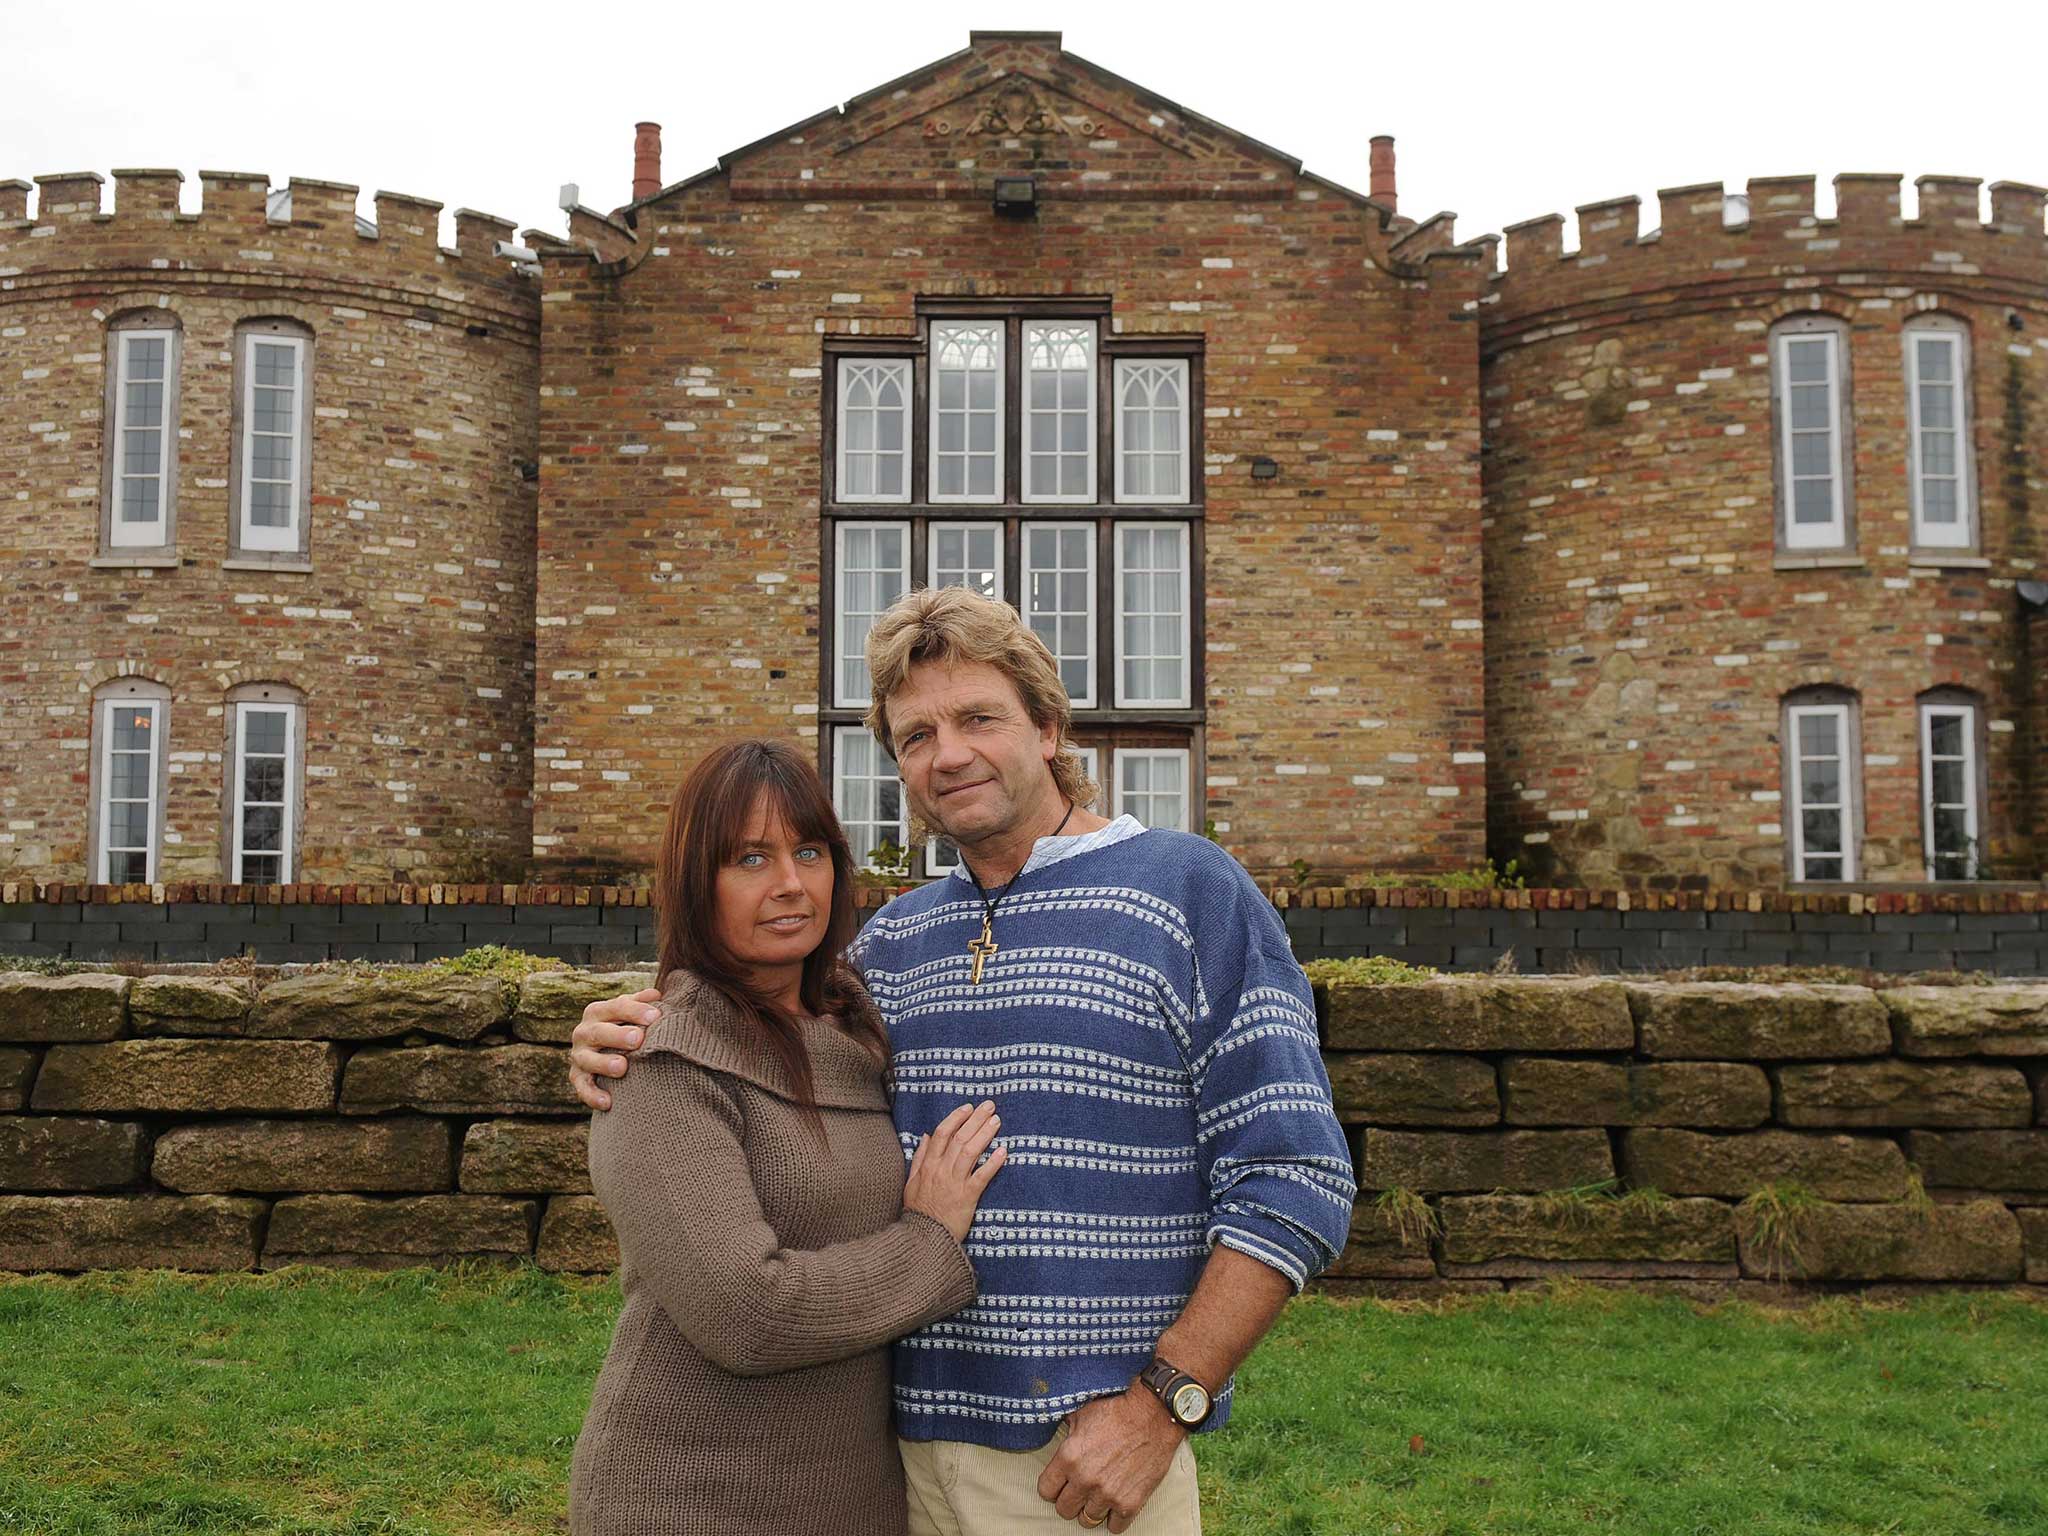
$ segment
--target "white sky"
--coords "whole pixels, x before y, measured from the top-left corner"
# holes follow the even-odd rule
[[[359,183],[366,218],[377,187],[442,200],[444,243],[459,205],[558,232],[557,187],[575,181],[586,204],[606,210],[630,199],[632,124],[643,117],[664,125],[664,181],[695,173],[726,152],[965,46],[970,28],[1061,30],[1071,52],[1303,160],[1309,170],[1364,191],[1370,135],[1397,135],[1401,210],[1416,217],[1452,208],[1467,239],[1521,219],[1636,192],[1651,228],[1657,187],[1815,172],[1823,213],[1832,207],[1828,178],[1841,171],[1902,172],[1907,180],[1932,172],[2048,185],[2048,142],[2038,110],[2048,9],[2037,0],[1814,4],[1811,0],[1463,5],[1070,3],[771,3],[393,4],[72,4],[0,0],[6,83],[0,94],[0,179],[115,166],[174,166],[186,173],[185,208],[196,209],[200,167]]]

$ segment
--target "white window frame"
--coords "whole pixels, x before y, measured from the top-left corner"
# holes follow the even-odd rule
[[[1120,504],[1183,505],[1192,501],[1191,470],[1190,374],[1187,359],[1136,357],[1115,359],[1112,380],[1114,395],[1113,439],[1112,450],[1115,462],[1114,498]],[[1181,399],[1178,454],[1180,494],[1170,497],[1154,495],[1139,496],[1129,490],[1126,481],[1126,375],[1142,370],[1176,372]],[[1157,397],[1148,392],[1148,403],[1143,408],[1156,419],[1158,408],[1152,401]],[[1153,446],[1145,450],[1156,463],[1162,452]]]
[[[998,600],[1005,599],[1005,529],[1003,523],[992,520],[972,521],[932,521],[927,523],[926,584],[933,588],[954,585],[966,586],[966,582],[941,580],[939,555],[940,532],[960,532],[970,540],[979,535],[992,538],[994,549],[993,563],[987,568],[992,571],[994,582],[992,596]],[[970,564],[967,570],[981,569]],[[978,590],[968,585],[967,590]]]
[[[168,544],[170,507],[176,460],[176,422],[172,416],[176,394],[178,332],[171,328],[125,328],[116,330],[116,374],[111,449],[112,466],[108,545],[115,548],[162,548]],[[131,475],[126,468],[131,343],[138,340],[156,340],[164,342],[164,377],[158,382],[162,393],[159,424],[156,517],[150,522],[128,523],[122,517],[127,481],[147,477]]]
[[[1846,491],[1844,469],[1842,414],[1842,335],[1833,328],[1802,329],[1788,328],[1777,331],[1772,338],[1773,362],[1777,374],[1780,414],[1778,447],[1784,547],[1788,549],[1835,549],[1847,545]],[[1792,344],[1823,343],[1828,361],[1828,427],[1831,485],[1831,520],[1824,524],[1801,524],[1796,517],[1796,485],[1790,349]]]
[[[834,496],[839,502],[861,504],[887,504],[908,503],[912,496],[913,457],[914,371],[908,358],[849,356],[838,359],[835,439]],[[900,494],[854,494],[847,491],[849,457],[856,452],[848,446],[849,393],[853,375],[863,370],[875,371],[873,387],[878,404],[868,408],[877,420],[876,444],[880,444],[879,423],[886,409],[878,403],[883,375],[895,375],[901,390],[901,449],[894,452],[902,461]],[[878,447],[856,451],[870,459],[877,470],[882,459],[893,455],[891,451]]]
[[[296,553],[301,549],[306,466],[307,339],[301,336],[253,330],[243,332],[241,440],[237,449],[240,456],[240,504],[238,510],[238,548],[270,553]],[[258,346],[290,347],[294,358],[290,441],[292,455],[288,522],[282,527],[259,527],[252,522],[254,450],[256,436],[255,411],[257,369],[255,353]]]
[[[1171,760],[1179,767],[1182,781],[1180,795],[1182,816],[1180,823],[1172,830],[1189,831],[1192,811],[1191,751],[1185,748],[1118,748],[1113,749],[1113,759],[1111,792],[1114,817],[1126,814],[1124,770],[1127,764],[1138,759]],[[1149,829],[1157,825],[1140,817],[1141,822]],[[1146,798],[1152,798],[1156,792],[1146,791]]]
[[[1853,714],[1847,703],[1792,704],[1786,709],[1789,795],[1794,881],[1802,883],[1839,883],[1858,879],[1855,763],[1859,745],[1852,736]],[[1842,874],[1836,879],[1806,875],[1807,852],[1804,836],[1804,813],[1808,808],[1803,795],[1801,721],[1809,716],[1833,716],[1836,722],[1839,747],[1841,798],[1839,808],[1842,837]],[[1837,857],[1835,853],[1821,852],[1814,857]]]
[[[893,763],[882,750],[879,742],[865,726],[834,726],[832,737],[832,795],[835,812],[850,834],[852,826],[877,827],[882,823],[875,817],[855,819],[848,814],[845,792],[847,780],[847,742],[851,739],[865,740],[877,757],[877,772],[859,776],[867,782],[879,786],[887,776],[881,765]],[[899,810],[893,842],[909,850],[908,794],[899,787]],[[854,838],[849,834],[849,849],[856,870],[867,868],[867,852],[860,849]]]
[[[1969,354],[1964,333],[1954,324],[1909,324],[1901,331],[1905,341],[1908,418],[1908,468],[1912,513],[1911,546],[1923,549],[1968,549],[1975,546],[1975,516],[1968,389]],[[1957,521],[1951,525],[1930,524],[1924,517],[1924,483],[1926,476],[1922,463],[1920,344],[1933,340],[1948,346],[1951,358],[1950,392],[1955,448]]]
[[[1022,459],[1021,500],[1028,504],[1095,504],[1099,500],[1097,455],[1098,407],[1096,399],[1100,354],[1099,328],[1094,320],[1046,318],[1025,320],[1021,332],[1022,371],[1019,434],[1019,451]],[[1070,494],[1033,489],[1034,466],[1039,456],[1032,449],[1032,419],[1048,413],[1033,406],[1032,378],[1041,371],[1057,374],[1065,370],[1039,370],[1032,367],[1033,339],[1037,333],[1054,330],[1086,332],[1087,364],[1083,371],[1084,485],[1082,492]],[[1070,412],[1056,403],[1053,411],[1055,447],[1052,453],[1055,480],[1071,453],[1058,447],[1059,427]]]
[[[1048,644],[1056,663],[1066,660],[1079,660],[1085,665],[1086,687],[1080,694],[1069,689],[1070,703],[1076,708],[1094,708],[1098,698],[1098,623],[1097,523],[1087,522],[1024,521],[1020,526],[1019,549],[1022,568],[1019,587],[1019,608],[1028,629],[1036,617],[1050,618],[1057,638],[1059,619],[1072,616],[1059,606],[1049,610],[1036,607],[1032,600],[1032,577],[1040,568],[1031,564],[1031,541],[1034,530],[1053,533],[1056,555],[1063,533],[1080,532],[1085,552],[1084,579],[1084,653],[1078,657],[1063,657],[1057,645]],[[1070,569],[1056,563],[1045,569],[1053,576],[1055,588]]]
[[[927,425],[928,497],[933,504],[1002,504],[1005,498],[1007,326],[1001,316],[982,319],[932,320],[929,335]],[[939,485],[941,458],[956,456],[962,460],[964,486],[972,481],[968,471],[974,458],[988,455],[972,448],[971,419],[980,412],[970,404],[963,405],[963,448],[955,455],[942,454],[940,421],[942,393],[940,358],[942,336],[963,329],[990,333],[995,350],[995,377],[992,493],[981,496],[970,493],[940,494]],[[964,397],[971,402],[971,386]]]
[[[846,580],[848,573],[846,554],[848,532],[894,530],[901,535],[902,562],[899,571],[902,592],[909,591],[912,568],[912,525],[906,521],[863,521],[842,520],[834,527],[833,695],[835,707],[865,709],[871,701],[870,691],[853,692],[845,686],[847,666],[857,662],[865,676],[865,640],[873,620],[889,605],[883,604],[867,615],[869,623],[855,643],[849,644],[847,627]],[[861,569],[876,572],[888,569],[876,566]]]
[[[1922,830],[1926,877],[1931,881],[1944,878],[1936,873],[1934,773],[1933,726],[1936,717],[1953,716],[1961,722],[1962,752],[1961,756],[1966,834],[1970,841],[1966,853],[1966,873],[1959,878],[1975,880],[1980,866],[1981,820],[1977,789],[1976,707],[1965,702],[1931,701],[1919,705]]]
[[[99,700],[98,805],[94,808],[99,831],[96,853],[95,884],[127,884],[132,882],[107,880],[109,856],[115,852],[133,852],[132,847],[113,848],[110,841],[113,813],[114,714],[118,711],[147,711],[151,714],[149,763],[146,776],[147,836],[144,883],[156,883],[161,841],[163,767],[168,716],[168,700],[154,697],[112,698]]]
[[[1192,549],[1189,524],[1184,521],[1120,521],[1113,524],[1114,603],[1114,697],[1118,708],[1190,708],[1193,666],[1193,628],[1190,602]],[[1180,693],[1173,697],[1134,696],[1126,691],[1125,604],[1126,534],[1139,530],[1176,532],[1180,547]]]
[[[241,701],[234,704],[234,747],[231,763],[231,883],[245,884],[244,818],[245,768],[248,720],[254,712],[282,713],[286,719],[281,837],[278,885],[291,884],[294,878],[294,852],[299,785],[300,707],[293,701]],[[256,851],[266,857],[268,851]]]

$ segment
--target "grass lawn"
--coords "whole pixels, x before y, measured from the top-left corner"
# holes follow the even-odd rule
[[[2048,1533],[2048,1309],[2017,1297],[1958,1294],[1888,1308],[1836,1299],[1792,1315],[1569,1289],[1417,1308],[1310,1297],[1296,1303],[1242,1374],[1239,1416],[1225,1433],[1198,1442],[1210,1536],[1460,1536],[1464,1533],[1829,1533],[2027,1533]],[[613,1282],[558,1279],[533,1270],[367,1274],[301,1269],[264,1277],[151,1274],[0,1280],[0,1533],[533,1533],[562,1531],[567,1462],[617,1306]]]

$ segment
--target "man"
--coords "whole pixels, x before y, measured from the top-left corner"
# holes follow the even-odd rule
[[[914,812],[960,848],[962,868],[892,902],[873,918],[853,951],[890,1030],[895,1124],[907,1148],[963,1097],[1000,1103],[1008,1164],[967,1241],[980,1291],[975,1304],[897,1344],[894,1400],[915,1536],[1003,1536],[1065,1521],[1143,1536],[1193,1536],[1201,1529],[1188,1433],[1226,1422],[1234,1372],[1292,1295],[1344,1244],[1356,1185],[1317,1046],[1311,993],[1275,911],[1232,857],[1205,839],[1091,813],[1093,790],[1067,741],[1071,710],[1052,656],[1007,605],[952,587],[910,593],[880,618],[867,644],[874,696],[866,721],[896,764]],[[591,1004],[575,1032],[571,1074],[586,1103],[609,1104],[594,1075],[619,1075],[655,993]]]

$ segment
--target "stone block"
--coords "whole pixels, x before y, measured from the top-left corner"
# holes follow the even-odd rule
[[[164,975],[137,978],[128,994],[129,1013],[137,1033],[200,1036],[236,1036],[244,1034],[255,995],[255,983],[243,978]]]
[[[1436,1275],[1429,1233],[1412,1223],[1405,1232],[1388,1212],[1380,1210],[1369,1196],[1354,1207],[1347,1244],[1341,1255],[1323,1274],[1327,1279],[1396,1278],[1422,1278]]]
[[[17,1116],[0,1119],[0,1189],[23,1191],[81,1191],[117,1188],[139,1180],[145,1163],[146,1132],[140,1124],[94,1118]]]
[[[262,989],[249,1032],[263,1038],[383,1039],[418,1032],[455,1040],[470,1040],[509,1017],[511,987],[495,978],[414,970],[369,973],[316,972],[288,978]]]
[[[1635,1041],[1622,984],[1601,978],[1452,978],[1402,985],[1366,986],[1333,985],[1330,989],[1328,1043],[1334,1049],[1416,1051],[1585,1050],[1629,1050]]]
[[[653,986],[653,970],[639,970],[596,973],[566,970],[534,973],[522,979],[512,1023],[513,1032],[520,1040],[566,1044],[587,1003],[633,993]]]
[[[2013,1194],[2036,1194],[2048,1199],[2048,1129],[1944,1131],[1914,1130],[1908,1133],[1906,1155],[1920,1172],[1925,1187]]]
[[[450,1190],[454,1182],[454,1126],[442,1120],[406,1117],[361,1120],[239,1120],[176,1127],[158,1137],[151,1168],[157,1183],[182,1192],[414,1192]]]
[[[1735,1274],[1737,1256],[1732,1207],[1713,1199],[1620,1200],[1598,1197],[1565,1200],[1508,1195],[1445,1198],[1443,1202],[1443,1248],[1446,1273],[1470,1277],[1503,1278],[1560,1272],[1625,1276]]]
[[[471,1195],[448,1194],[381,1199],[349,1194],[314,1194],[279,1201],[273,1209],[260,1265],[268,1270],[299,1262],[356,1268],[391,1269],[469,1259],[513,1263],[532,1254],[538,1202]]]
[[[0,1196],[0,1271],[79,1271],[96,1269],[167,1268],[196,1271],[247,1270],[255,1264],[259,1231],[267,1206],[262,1200],[209,1196]]]
[[[0,1042],[86,1042],[114,1040],[124,1032],[125,1000],[132,981],[128,977],[88,973],[58,976],[0,972]]]
[[[1639,1034],[1641,1054],[1653,1057],[1691,1059],[1803,1059],[1881,1055],[1892,1048],[1888,1010],[1868,988],[1831,985],[1765,985],[1745,983],[1640,983],[1631,983],[1626,991]]]
[[[510,1194],[590,1194],[588,1166],[588,1121],[530,1121],[502,1119],[477,1122],[469,1126],[462,1144],[459,1187],[466,1192]]]
[[[588,1195],[559,1195],[549,1199],[542,1220],[534,1258],[541,1269],[553,1272],[588,1273],[608,1273],[618,1268],[620,1257],[616,1235],[598,1199]]]
[[[1718,1062],[1623,1063],[1614,1061],[1513,1056],[1504,1065],[1505,1119],[1511,1125],[1639,1126],[1672,1125],[1711,1128],[1744,1128],[1764,1123],[1771,1114],[1771,1088],[1763,1069],[1749,1064]]]
[[[152,1039],[51,1047],[39,1072],[32,1103],[39,1110],[163,1113],[232,1113],[331,1112],[341,1072],[341,1048],[324,1042],[276,1042]]]
[[[1559,1190],[1593,1184],[1615,1176],[1607,1135],[1599,1130],[1524,1130],[1457,1132],[1414,1132],[1369,1128],[1365,1133],[1360,1185],[1367,1190],[1403,1188],[1419,1193]]]
[[[2012,1067],[1886,1061],[1797,1065],[1778,1068],[1779,1120],[1787,1126],[1860,1127],[1998,1128],[2027,1126],[2033,1113],[2032,1095],[2023,1073]]]
[[[0,1112],[18,1111],[26,1106],[38,1059],[38,1053],[24,1048],[0,1048]]]
[[[1744,1273],[1772,1277],[1785,1273],[1811,1281],[1870,1282],[1882,1281],[2003,1282],[2020,1279],[2022,1268],[2021,1230],[2013,1212],[1997,1202],[1982,1201],[1965,1204],[1919,1207],[1897,1204],[1822,1204],[1800,1211],[1791,1219],[1792,1250],[1782,1254],[1760,1241],[1756,1213],[1738,1207],[1735,1221]]]
[[[1906,1056],[2048,1056],[2048,985],[1908,986],[1879,992],[1879,998],[1889,1010],[1897,1051]]]
[[[1336,1110],[1341,1121],[1392,1125],[1484,1126],[1499,1123],[1500,1110],[1495,1071],[1491,1063],[1473,1056],[1440,1053],[1346,1054],[1326,1056]]]
[[[2024,1279],[2030,1284],[2048,1284],[2048,1207],[2023,1207],[2015,1211],[2023,1235]]]
[[[568,1051],[555,1046],[523,1043],[481,1047],[437,1046],[363,1049],[350,1059],[342,1085],[341,1108],[344,1114],[374,1113],[406,1108],[433,1114],[515,1115],[522,1114],[589,1114],[568,1083]]]
[[[1676,1129],[1646,1128],[1630,1130],[1623,1140],[1622,1167],[1628,1184],[1678,1196],[1713,1196],[1740,1200],[1768,1184],[1789,1180],[1805,1186],[1823,1199],[1837,1201],[1883,1201],[1900,1199],[1908,1190],[1906,1158],[1890,1138],[1805,1133],[1771,1129],[1736,1135],[1714,1135]]]

